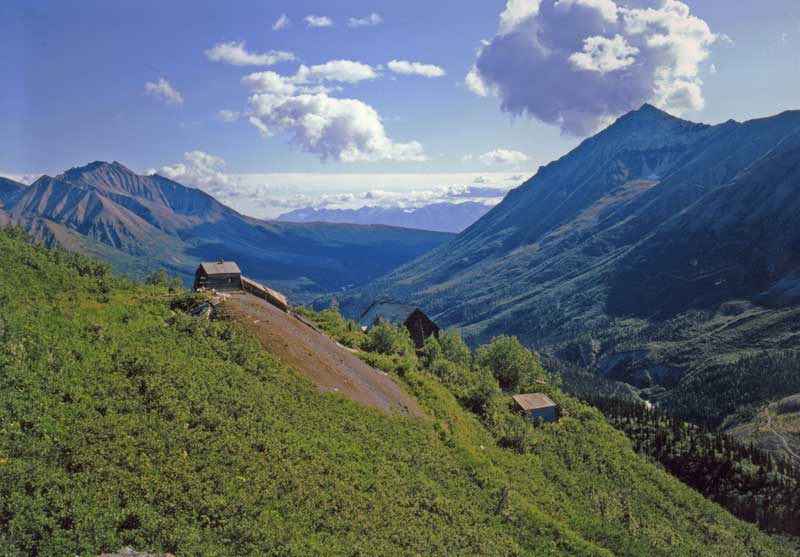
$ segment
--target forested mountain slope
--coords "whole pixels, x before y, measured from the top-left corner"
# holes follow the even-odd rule
[[[435,369],[450,369],[449,375],[440,375],[409,359],[401,379],[424,407],[429,419],[393,417],[331,393],[323,393],[269,355],[236,323],[191,317],[181,311],[184,301],[158,286],[140,286],[109,274],[108,267],[80,256],[30,245],[15,230],[0,232],[0,418],[0,553],[11,555],[93,555],[125,546],[180,555],[474,555],[787,556],[794,550],[735,518],[633,452],[626,436],[613,430],[596,410],[567,397],[551,386],[542,386],[561,406],[564,415],[559,423],[501,433],[506,426],[523,423],[495,403],[504,397],[493,386],[493,405],[477,414],[458,404],[475,388],[484,393],[489,385],[456,385],[466,354],[427,353]],[[523,441],[515,448],[498,445],[509,433]],[[397,361],[398,355],[374,354],[379,361]]]
[[[38,238],[104,259],[114,265],[117,270],[142,274],[164,267],[190,278],[200,260],[235,259],[247,275],[272,284],[299,297],[364,283],[441,244],[452,236],[446,234],[381,226],[362,226],[335,224],[304,224],[261,221],[241,215],[200,190],[187,187],[158,175],[146,176],[138,175],[117,162],[107,163],[98,161],[66,172],[55,177],[43,176],[28,188],[6,180],[0,182],[0,222],[20,223]]]
[[[745,418],[762,404],[800,391],[800,374],[777,363],[794,360],[800,343],[800,227],[796,218],[800,194],[800,112],[786,112],[770,118],[711,126],[682,121],[646,104],[546,167],[510,194],[483,218],[446,245],[398,269],[364,289],[338,297],[344,311],[354,315],[375,298],[389,296],[421,305],[442,325],[458,325],[475,344],[499,334],[516,334],[527,344],[616,379],[642,387],[658,387],[649,394],[686,418],[719,424],[743,408]],[[754,360],[773,364],[753,366]]]

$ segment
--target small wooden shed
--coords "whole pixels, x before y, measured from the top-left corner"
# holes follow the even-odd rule
[[[374,302],[360,317],[359,322],[366,331],[370,329],[381,321],[385,321],[398,326],[403,326],[408,330],[416,348],[419,349],[423,347],[426,338],[433,336],[438,337],[439,327],[419,308],[415,306],[389,302]]]
[[[271,289],[257,282],[251,280],[244,276],[241,277],[243,289],[247,292],[265,300],[274,306],[284,311],[289,311],[290,307],[287,297],[281,293]]]
[[[196,271],[193,289],[213,289],[219,291],[242,290],[241,271],[236,263],[231,261],[218,261],[216,262],[205,262],[201,263]]]
[[[513,399],[526,415],[528,419],[534,423],[542,421],[547,422],[553,422],[557,420],[557,406],[545,393],[528,393],[526,394],[519,394],[511,396]]]

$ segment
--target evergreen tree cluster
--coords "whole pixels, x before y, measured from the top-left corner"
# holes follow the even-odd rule
[[[720,363],[696,378],[691,377],[672,392],[663,402],[673,413],[691,422],[702,422],[710,426],[719,426],[726,416],[737,414],[743,417],[751,416],[768,401],[777,399],[800,392],[800,350],[788,348],[777,350],[766,350],[742,356],[735,361]]]
[[[673,475],[729,510],[738,517],[756,524],[762,529],[769,532],[800,535],[800,468],[790,460],[776,457],[749,444],[740,443],[728,435],[686,422],[655,407],[650,408],[640,403],[608,398],[594,398],[587,401],[602,411],[612,425],[629,436],[636,451],[647,455],[659,462]]]

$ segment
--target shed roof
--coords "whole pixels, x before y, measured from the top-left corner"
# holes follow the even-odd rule
[[[391,302],[375,302],[363,313],[359,320],[361,325],[369,327],[379,320],[383,320],[396,325],[402,325],[406,320],[415,310],[420,309],[415,306]]]
[[[513,395],[512,397],[519,406],[526,411],[539,409],[555,407],[556,405],[545,393],[528,393],[526,394],[521,394]]]
[[[255,281],[252,280],[242,275],[241,279],[245,287],[249,287],[263,292],[267,297],[271,297],[280,304],[288,308],[289,308],[288,298],[283,294]]]
[[[201,262],[200,267],[207,275],[226,274],[242,274],[237,264],[232,261],[219,261],[215,262]]]

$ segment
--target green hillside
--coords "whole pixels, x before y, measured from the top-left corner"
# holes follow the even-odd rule
[[[759,416],[766,406],[800,393],[800,280],[800,195],[800,110],[759,119],[711,126],[684,121],[648,105],[626,115],[561,158],[545,165],[475,224],[444,245],[362,287],[336,294],[345,315],[358,316],[373,300],[387,298],[422,307],[439,325],[459,327],[473,345],[501,334],[515,334],[524,344],[601,376],[642,389],[649,400],[685,420],[728,431]],[[775,445],[771,435],[749,437],[770,451]],[[800,452],[800,443],[789,441],[793,451]]]
[[[166,288],[137,285],[111,275],[107,266],[79,256],[31,245],[15,230],[0,233],[0,539],[1,555],[93,555],[127,545],[141,550],[174,552],[178,555],[621,555],[786,556],[793,550],[720,509],[633,451],[625,435],[608,425],[598,411],[543,385],[565,414],[558,424],[519,428],[506,406],[472,413],[461,406],[473,393],[488,392],[483,402],[500,402],[497,383],[456,385],[457,365],[492,363],[502,356],[487,348],[476,355],[437,353],[417,361],[412,355],[366,354],[376,362],[403,364],[403,380],[431,417],[424,420],[390,417],[333,394],[321,394],[311,384],[277,362],[235,323],[188,317]],[[526,355],[518,364],[538,370],[536,357]],[[391,353],[394,349],[376,343],[370,348]],[[524,441],[501,449],[513,436]],[[438,376],[420,366],[435,366]]]

